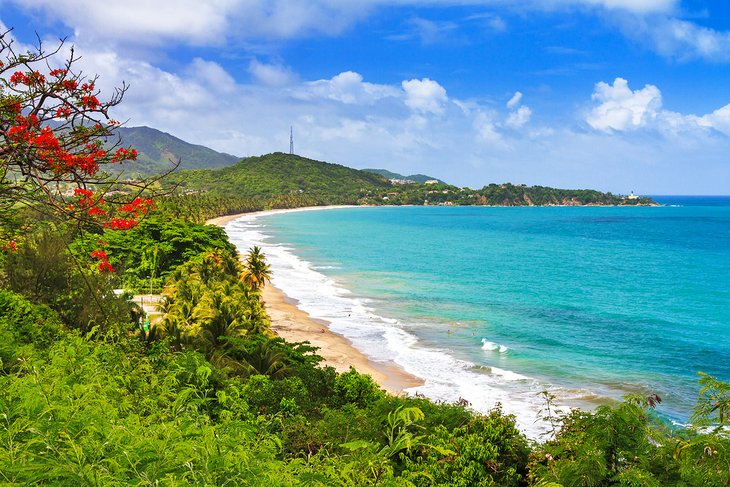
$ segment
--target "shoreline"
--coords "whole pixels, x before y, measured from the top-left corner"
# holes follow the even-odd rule
[[[271,322],[271,330],[289,342],[298,342],[307,341],[318,349],[317,354],[324,358],[322,365],[332,367],[338,372],[347,372],[352,366],[360,373],[370,375],[377,384],[391,394],[403,394],[406,389],[424,385],[424,380],[410,374],[393,362],[374,362],[358,349],[347,339],[331,330],[328,322],[314,318],[296,306],[297,302],[270,283],[263,288],[262,297]],[[244,216],[255,214],[267,214],[285,212],[347,208],[347,206],[324,206],[320,207],[308,207],[289,210],[274,210],[253,212],[222,216],[211,219],[205,223],[224,227],[228,223]]]

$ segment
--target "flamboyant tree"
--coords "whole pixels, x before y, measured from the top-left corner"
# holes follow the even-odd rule
[[[40,40],[36,49],[19,53],[9,31],[0,34],[0,218],[4,220],[22,206],[31,207],[45,215],[83,222],[92,222],[112,229],[123,230],[135,227],[139,218],[153,205],[148,193],[149,181],[122,181],[111,176],[106,168],[135,160],[138,155],[134,149],[122,146],[113,130],[121,124],[110,117],[110,109],[120,103],[128,87],[124,83],[106,100],[101,99],[96,76],[89,77],[77,68],[78,58],[72,48],[62,57],[63,39],[53,50],[45,51]],[[91,257],[97,259],[100,271],[113,270],[104,251],[99,249]],[[11,235],[0,235],[5,249],[13,250],[16,244]],[[114,197],[108,197],[113,188]]]

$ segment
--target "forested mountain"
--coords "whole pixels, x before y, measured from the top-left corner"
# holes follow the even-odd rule
[[[122,146],[133,146],[138,152],[138,158],[136,163],[125,169],[130,176],[161,174],[173,168],[175,164],[179,162],[179,169],[210,169],[223,167],[233,164],[241,159],[240,157],[218,152],[204,146],[189,143],[169,134],[150,127],[144,126],[140,127],[120,127],[115,131],[121,139]]]
[[[339,165],[278,152],[271,154],[243,159],[234,165],[214,170],[200,170],[184,171],[170,176],[170,181],[178,183],[181,190],[189,192],[206,191],[221,195],[234,195],[238,197],[268,199],[283,197],[294,198],[300,200],[305,199],[312,204],[356,204],[369,193],[386,191],[392,185],[385,179],[377,175]]]

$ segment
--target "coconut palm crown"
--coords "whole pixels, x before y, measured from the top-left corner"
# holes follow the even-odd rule
[[[266,262],[265,256],[261,251],[261,247],[253,246],[247,255],[244,264],[244,269],[241,278],[242,281],[250,286],[254,290],[262,289],[271,278],[270,267]]]

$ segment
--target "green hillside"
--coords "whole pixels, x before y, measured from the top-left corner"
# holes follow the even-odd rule
[[[231,166],[213,170],[200,170],[182,171],[169,177],[170,181],[179,184],[179,189],[185,192],[206,191],[220,195],[228,195],[245,198],[270,199],[280,197],[287,197],[299,200],[306,200],[306,204],[357,204],[361,198],[372,192],[382,192],[391,187],[388,181],[377,175],[339,165],[323,162],[281,152],[254,157],[246,158]]]
[[[135,164],[129,166],[134,172],[129,175],[144,175],[161,174],[173,168],[175,163],[180,162],[179,169],[210,169],[223,167],[233,164],[241,159],[240,157],[218,152],[206,147],[189,143],[167,133],[145,126],[140,127],[120,127],[117,131],[123,146],[133,146],[138,152],[138,159]]]
[[[204,194],[230,200],[242,200],[245,207],[266,207],[283,208],[318,205],[358,204],[379,205],[488,205],[492,206],[599,205],[622,205],[655,204],[648,198],[630,199],[593,190],[556,189],[547,187],[506,184],[492,184],[476,190],[444,184],[420,184],[392,185],[383,175],[284,153],[274,153],[244,159],[233,165],[218,169],[181,171],[170,175],[167,180],[178,188],[176,194],[189,195]],[[382,172],[389,175],[398,173]]]
[[[515,185],[507,183],[502,185],[490,184],[475,192],[476,198],[475,204],[495,206],[552,206],[556,205],[571,206],[598,205],[645,205],[656,204],[649,198],[640,197],[629,198],[593,190],[586,190],[560,189],[538,186]]]

